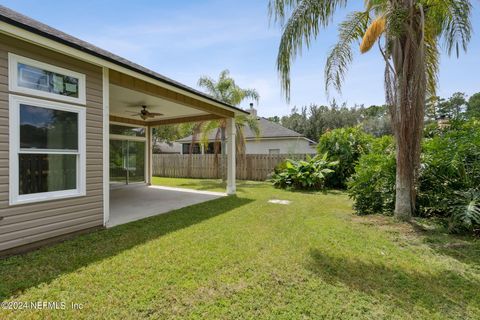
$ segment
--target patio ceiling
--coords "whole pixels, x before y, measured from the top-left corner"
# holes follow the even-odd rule
[[[201,110],[196,109],[158,97],[115,85],[110,84],[110,115],[125,118],[131,118],[141,120],[138,116],[132,118],[132,113],[138,113],[143,105],[147,106],[148,111],[162,114],[164,115],[150,119],[150,121],[171,119],[209,115],[209,113]]]
[[[199,96],[191,95],[187,93],[180,93],[110,69],[109,89],[110,121],[125,122],[135,124],[153,126],[186,122],[200,121],[223,118],[233,118],[236,114],[245,113],[245,111],[210,102]],[[132,114],[140,112],[143,105],[147,106],[149,112],[160,113],[163,115],[144,120]]]

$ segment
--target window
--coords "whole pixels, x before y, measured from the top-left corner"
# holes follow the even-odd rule
[[[85,108],[61,103],[14,95],[10,95],[10,204],[17,204],[55,199],[60,198],[85,195]]]
[[[145,127],[135,127],[127,126],[116,124],[110,124],[110,134],[111,134],[136,137],[146,137]]]
[[[219,142],[209,142],[207,146],[205,148],[205,154],[215,154],[215,150],[217,154],[221,154],[221,143]]]
[[[189,143],[183,143],[182,146],[182,153],[185,154],[191,154],[189,153],[196,154],[201,154],[201,148],[199,143],[196,143],[193,145],[192,152],[190,152],[191,144]]]
[[[81,104],[85,104],[86,99],[85,90],[85,75],[72,71],[37,61],[24,57],[9,53],[9,89],[16,92],[28,94]]]
[[[271,155],[275,155],[280,154],[280,149],[269,149],[269,154]]]

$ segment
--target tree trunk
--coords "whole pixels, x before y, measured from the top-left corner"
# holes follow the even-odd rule
[[[387,101],[391,108],[392,125],[396,142],[396,172],[395,217],[404,221],[409,220],[415,211],[417,174],[420,163],[420,150],[423,131],[424,113],[426,93],[426,82],[425,57],[423,31],[424,26],[423,13],[414,3],[408,0],[403,0],[396,4],[402,6],[408,13],[404,33],[400,35],[394,35],[391,39],[391,55],[394,66],[387,65],[385,77]]]
[[[400,220],[405,221],[409,220],[415,210],[415,200],[416,196],[415,187],[415,175],[416,169],[411,166],[415,164],[415,159],[411,158],[415,151],[413,150],[415,143],[403,142],[405,143],[399,143],[397,138],[396,172],[395,205],[395,217]]]

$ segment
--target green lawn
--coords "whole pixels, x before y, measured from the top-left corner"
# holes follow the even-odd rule
[[[169,318],[222,319],[259,318],[282,319],[480,319],[480,241],[470,238],[449,236],[438,231],[413,225],[396,223],[390,217],[353,217],[350,200],[340,192],[320,193],[305,193],[276,190],[266,183],[240,182],[238,196],[222,198],[155,217],[83,236],[27,254],[0,261],[0,300],[27,301],[65,301],[68,309],[53,311],[0,311],[0,319],[18,318],[33,319],[55,318],[84,319],[160,319]],[[215,190],[224,190],[218,180],[156,179],[157,184]],[[270,204],[269,199],[291,200],[291,205]],[[71,310],[71,302],[83,304],[83,310]]]

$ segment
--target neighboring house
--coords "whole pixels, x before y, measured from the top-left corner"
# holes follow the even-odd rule
[[[277,123],[272,122],[262,117],[258,117],[258,123],[261,134],[257,137],[255,133],[247,126],[243,128],[245,140],[246,154],[312,154],[316,153],[316,143],[297,132],[286,128]],[[216,129],[210,133],[208,140],[208,144],[204,145],[198,142],[191,148],[192,136],[175,141],[182,144],[182,154],[189,154],[192,148],[192,153],[197,154],[211,154],[215,152],[214,148],[214,144],[216,140]],[[256,109],[249,109],[248,111],[256,116]]]
[[[174,142],[169,143],[165,142],[156,142],[153,147],[153,153],[156,154],[181,154],[182,149],[182,145],[180,143]]]
[[[0,255],[7,255],[93,229],[106,227],[176,208],[181,199],[185,203],[202,197],[185,192],[169,196],[173,191],[152,195],[153,189],[143,185],[151,183],[152,169],[152,128],[161,125],[226,118],[228,141],[228,164],[227,193],[235,194],[235,141],[234,116],[248,113],[95,46],[4,7],[0,7]],[[141,184],[118,195],[119,190],[110,186],[122,186],[133,183]]]

